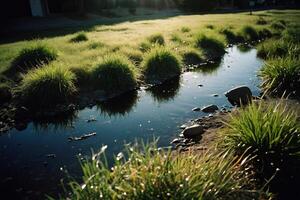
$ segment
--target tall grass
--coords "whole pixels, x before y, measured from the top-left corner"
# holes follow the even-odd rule
[[[290,57],[278,58],[269,59],[261,69],[259,74],[263,80],[261,87],[266,91],[270,93],[280,95],[284,92],[288,92],[287,93],[297,97],[300,93],[300,62],[299,58],[292,57],[288,56]]]
[[[256,24],[259,25],[264,25],[268,24],[268,21],[264,18],[260,16],[256,21]]]
[[[279,57],[286,56],[288,53],[288,44],[287,42],[283,40],[278,40],[273,39],[265,41],[257,46],[257,55],[262,58],[273,57]]]
[[[196,36],[195,37],[195,47],[200,48],[203,52],[205,56],[209,59],[218,59],[222,57],[225,53],[225,42],[222,40],[216,35],[212,34],[208,35],[201,34]]]
[[[187,65],[195,64],[199,64],[204,61],[203,55],[202,54],[199,50],[192,48],[185,48],[181,54],[182,56],[183,63],[185,63]]]
[[[24,76],[19,89],[22,94],[25,103],[29,106],[33,108],[47,108],[53,106],[60,103],[66,103],[73,96],[76,91],[76,88],[74,84],[76,77],[72,72],[61,66],[53,65],[51,64],[42,68],[38,68],[30,71],[26,74]]]
[[[87,41],[88,39],[88,38],[85,32],[80,32],[78,33],[74,36],[74,37],[70,39],[70,42],[74,42],[74,43]]]
[[[144,75],[147,82],[158,81],[163,81],[167,79],[171,78],[175,76],[180,75],[181,71],[181,63],[178,57],[172,51],[162,47],[157,46],[148,53],[145,56],[142,65]]]
[[[137,85],[136,76],[134,70],[133,72],[134,67],[132,63],[124,56],[116,55],[117,54],[112,54],[106,56],[100,60],[98,64],[94,66],[91,72],[92,80],[95,88],[102,89],[109,93],[122,92],[134,89]]]
[[[281,102],[271,102],[267,103],[261,102],[259,103],[254,103],[241,110],[236,114],[231,115],[224,136],[222,143],[229,149],[233,150],[237,154],[243,154],[245,151],[249,154],[256,156],[256,161],[257,167],[262,167],[257,169],[257,172],[263,169],[262,173],[264,173],[272,176],[276,170],[281,169],[286,164],[293,161],[299,161],[300,150],[299,125],[299,121],[297,121],[297,114],[286,107],[288,106]]]
[[[37,43],[33,45],[28,47],[23,48],[18,54],[16,58],[14,59],[13,64],[13,68],[18,72],[23,72],[31,68],[43,65],[43,64],[47,64],[52,61],[56,59],[58,56],[57,51],[50,47],[44,44],[40,43]]]
[[[136,145],[127,147],[124,154],[118,154],[112,168],[109,167],[104,153],[106,146],[103,147],[99,153],[93,155],[91,160],[82,162],[83,179],[83,183],[72,181],[69,183],[71,190],[68,198],[75,199],[115,199],[148,200],[172,199],[176,200],[187,199],[201,199],[205,200],[224,199],[251,199],[259,197],[260,192],[250,187],[252,181],[251,177],[251,173],[247,173],[244,166],[248,159],[245,159],[243,163],[238,157],[234,157],[231,153],[227,152],[216,153],[208,152],[201,154],[194,154],[190,153],[174,155],[169,151],[158,151],[155,145],[152,144],[140,147]]]
[[[159,33],[155,34],[154,34],[150,36],[147,38],[149,42],[153,44],[164,45],[165,43],[165,41],[163,35]]]

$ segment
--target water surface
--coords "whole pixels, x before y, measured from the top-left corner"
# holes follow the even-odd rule
[[[39,122],[31,122],[26,129],[22,131],[13,130],[0,136],[0,169],[1,193],[10,195],[10,199],[43,198],[45,194],[55,194],[61,191],[60,180],[66,174],[60,169],[67,169],[71,176],[80,177],[80,169],[77,155],[90,155],[92,149],[97,150],[101,148],[102,144],[108,145],[107,154],[109,158],[121,151],[125,142],[131,142],[137,139],[151,140],[155,137],[159,137],[159,146],[168,146],[170,141],[179,133],[179,126],[191,119],[198,118],[206,114],[199,112],[192,112],[193,107],[200,107],[210,104],[215,104],[222,108],[230,105],[223,93],[231,88],[240,85],[247,85],[255,95],[259,95],[259,80],[255,75],[263,62],[257,58],[255,49],[240,49],[235,46],[228,49],[228,53],[224,57],[221,62],[209,67],[185,73],[179,78],[173,80],[169,83],[151,90],[141,90],[124,95],[113,100],[93,107],[80,110],[68,119],[60,120],[55,123]],[[92,132],[97,132],[96,136],[80,141],[69,142],[68,137],[78,136]],[[94,117],[97,121],[88,123],[85,121]],[[48,158],[47,154],[55,154],[57,158]],[[199,87],[200,83],[204,87]],[[218,97],[213,96],[218,93]]]

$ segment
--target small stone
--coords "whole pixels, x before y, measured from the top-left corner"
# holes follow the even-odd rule
[[[203,85],[201,84],[197,85],[200,87],[203,87]]]
[[[189,138],[193,138],[201,136],[204,132],[203,127],[200,125],[192,125],[194,126],[187,127],[187,128],[183,130],[182,135],[183,133],[184,137]]]
[[[51,158],[56,158],[56,154],[47,154],[46,157]]]
[[[214,97],[218,97],[220,95],[216,94],[211,95]]]
[[[196,107],[191,110],[193,111],[198,111],[202,110],[198,107]]]
[[[212,113],[219,109],[218,106],[211,104],[212,105],[208,105],[202,108],[201,111],[207,113]]]

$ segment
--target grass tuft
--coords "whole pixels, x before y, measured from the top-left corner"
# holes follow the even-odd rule
[[[187,65],[195,64],[199,64],[204,61],[203,56],[199,50],[192,48],[187,48],[183,50],[182,56],[183,62]]]
[[[257,31],[253,26],[245,25],[247,26],[243,26],[241,30],[241,34],[243,37],[245,41],[254,41],[259,39],[259,36]]]
[[[281,31],[285,29],[286,27],[287,26],[283,23],[281,22],[283,21],[276,21],[272,23],[271,26],[274,30]]]
[[[13,66],[14,70],[23,72],[34,67],[36,67],[40,66],[44,64],[47,64],[56,59],[58,56],[57,52],[53,49],[48,46],[47,45],[38,43],[30,47],[23,48],[13,62]]]
[[[108,93],[123,92],[128,91],[134,89],[137,85],[136,76],[134,70],[133,72],[134,67],[128,59],[124,56],[116,55],[117,54],[112,54],[104,57],[98,64],[94,66],[91,72],[92,80],[95,88],[102,89]]]
[[[264,18],[260,16],[257,20],[256,23],[258,25],[264,25],[268,24],[268,21]]]
[[[88,41],[88,38],[86,34],[87,33],[81,32],[77,34],[72,38],[71,37],[70,42],[72,42],[76,43],[81,42]]]
[[[188,27],[185,27],[185,26],[181,28],[181,32],[184,33],[190,32],[192,30]]]
[[[235,43],[240,42],[240,39],[234,31],[228,28],[223,28],[225,29],[220,30],[220,33],[224,35],[228,43],[232,44]]]
[[[146,55],[142,64],[143,72],[145,76],[147,82],[156,81],[163,81],[167,79],[171,78],[177,75],[180,75],[181,71],[181,65],[180,61],[176,55],[169,50],[163,47],[158,46],[153,49],[148,53]]]
[[[287,92],[288,94],[292,93],[293,96],[299,97],[300,91],[300,62],[299,58],[292,57],[288,57],[280,58],[275,58],[267,61],[261,70],[259,75],[261,76],[263,80],[262,87],[264,90],[273,94],[277,94],[281,95],[283,92]]]
[[[219,37],[215,37],[212,35],[207,36],[203,34],[199,34],[201,35],[197,35],[195,41],[195,47],[200,48],[203,52],[207,59],[218,59],[222,57],[225,53],[225,42],[220,39],[217,38]]]
[[[165,41],[163,35],[159,33],[155,34],[154,34],[150,36],[147,38],[149,42],[153,44],[164,45],[165,43]]]
[[[151,144],[140,147],[139,145],[129,146],[125,149],[125,153],[119,153],[116,157],[112,168],[109,167],[104,153],[106,146],[102,147],[98,154],[93,154],[92,159],[81,163],[83,175],[83,184],[73,181],[69,184],[71,191],[68,198],[73,199],[99,199],[99,197],[105,199],[129,199],[133,200],[148,199],[152,199],[156,200],[163,199],[205,199],[215,200],[236,199],[257,199],[261,192],[246,185],[252,182],[251,174],[244,170],[244,163],[248,163],[246,158],[243,163],[242,161],[228,152],[214,153],[209,151],[202,154],[194,154],[190,153],[174,155],[169,151],[158,151],[156,145]]]
[[[55,105],[61,103],[65,103],[75,94],[76,90],[74,83],[76,79],[75,75],[70,71],[63,67],[50,64],[42,68],[38,68],[30,71],[26,74],[24,76],[19,89],[26,104],[33,108],[47,108]]]

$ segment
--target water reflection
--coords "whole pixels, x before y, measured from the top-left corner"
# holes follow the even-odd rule
[[[204,74],[205,75],[211,75],[216,73],[218,68],[221,66],[221,60],[219,61],[214,62],[216,63],[212,63],[205,65],[202,66],[198,68],[197,67],[195,71],[198,72],[200,72]]]
[[[238,50],[243,53],[246,53],[253,49],[254,48],[247,44],[241,44],[237,46]]]
[[[110,117],[115,116],[123,116],[129,113],[131,113],[130,112],[136,104],[138,97],[138,92],[136,91],[132,91],[130,92],[129,92],[119,96],[103,102],[99,103],[96,105],[98,110],[100,111],[101,115]]]
[[[150,93],[154,100],[160,103],[162,102],[166,102],[175,98],[179,91],[180,85],[180,76],[179,76],[167,81],[161,85],[156,86],[151,88],[148,90],[147,89],[147,93]]]
[[[48,118],[41,118],[33,120],[33,126],[36,131],[49,131],[49,129],[56,130],[67,128],[72,128],[73,126],[74,121],[78,118],[78,110],[74,110],[74,111],[66,113],[65,114],[54,117]]]

